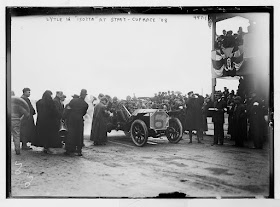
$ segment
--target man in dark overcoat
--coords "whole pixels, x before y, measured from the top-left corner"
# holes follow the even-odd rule
[[[261,99],[258,98],[257,95],[256,91],[251,91],[250,94],[250,98],[247,105],[247,110],[249,126],[249,138],[251,141],[252,139],[254,144],[254,148],[261,149],[263,148],[264,139],[265,131],[265,126],[266,128],[265,122],[264,115],[265,117],[265,112]]]
[[[204,100],[204,98],[198,94],[194,94],[192,90],[191,92],[188,93],[188,97],[186,101],[186,107],[185,130],[188,130],[189,132],[189,136],[190,140],[189,143],[192,143],[192,132],[193,130],[197,131],[198,144],[199,143],[201,143],[200,139],[202,138],[203,134],[202,129],[203,131],[203,124],[202,107]]]
[[[53,100],[57,111],[58,111],[59,115],[56,120],[56,124],[57,130],[58,131],[60,127],[60,121],[61,121],[64,108],[61,102],[61,100],[63,96],[63,92],[61,91],[57,91],[55,96]],[[59,137],[56,138],[59,139]]]
[[[87,95],[87,90],[83,89],[82,88],[79,98],[73,98],[68,105],[66,111],[67,109],[67,114],[65,117],[67,118],[68,130],[68,136],[65,143],[65,147],[66,151],[65,154],[68,155],[76,151],[78,156],[82,156],[83,139],[84,135],[84,121],[83,117],[86,113],[88,108],[88,104],[85,102],[85,98]]]
[[[222,93],[217,93],[216,97],[216,101],[214,103],[214,112],[212,118],[212,120],[214,124],[214,141],[212,145],[216,145],[218,144],[223,145],[224,139],[224,131],[223,127],[224,121],[224,113],[226,109],[226,103],[222,98]]]
[[[109,117],[110,113],[106,110],[107,98],[103,97],[102,97],[99,103],[95,106],[93,116],[92,122],[92,126],[90,140],[94,141],[94,145],[105,145],[107,141],[107,118]]]
[[[24,150],[28,150],[32,149],[28,146],[27,147],[27,143],[33,141],[35,137],[36,133],[36,127],[35,127],[33,115],[37,114],[36,113],[34,108],[33,107],[29,98],[30,96],[30,88],[24,88],[23,91],[23,95],[20,97],[25,100],[29,107],[30,111],[30,116],[24,116],[22,120],[21,121],[20,132],[21,130],[20,136],[20,140],[22,143],[22,149]]]
[[[246,107],[245,105],[241,103],[241,98],[242,97],[238,96],[234,98],[234,104],[232,125],[232,137],[235,141],[235,146],[242,147],[244,146],[244,140],[246,140],[247,134],[247,122],[246,111]]]

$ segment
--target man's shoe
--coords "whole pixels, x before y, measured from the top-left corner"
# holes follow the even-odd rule
[[[16,151],[16,155],[20,155],[20,150],[14,150]]]
[[[82,153],[77,153],[77,156],[82,156]]]

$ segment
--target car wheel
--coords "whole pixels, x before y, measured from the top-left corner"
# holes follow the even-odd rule
[[[135,145],[141,147],[145,145],[148,139],[148,132],[146,124],[142,120],[138,120],[138,119],[132,123],[130,133],[132,139]]]
[[[177,118],[171,118],[169,121],[169,126],[166,131],[166,135],[168,140],[169,140],[170,143],[177,143],[181,140],[183,133],[183,128],[181,123],[179,119]]]

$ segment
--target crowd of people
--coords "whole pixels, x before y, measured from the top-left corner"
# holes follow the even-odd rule
[[[243,38],[245,33],[243,31],[242,27],[239,27],[237,33],[233,33],[233,31],[231,30],[228,31],[224,30],[222,32],[223,34],[217,37],[216,41],[215,42],[215,49],[221,49],[234,47],[238,46],[243,45]]]
[[[225,87],[223,92],[217,91],[213,102],[209,94],[205,97],[192,91],[185,95],[178,91],[158,92],[152,97],[133,97],[127,96],[125,100],[120,100],[116,97],[111,98],[109,95],[99,94],[98,98],[93,98],[92,103],[94,107],[90,139],[94,145],[105,145],[107,141],[107,132],[113,129],[117,129],[119,124],[116,115],[120,106],[124,105],[128,113],[132,114],[137,109],[149,108],[154,109],[164,109],[168,111],[178,111],[178,117],[182,124],[184,132],[189,134],[190,143],[192,143],[193,132],[196,131],[198,143],[202,143],[203,135],[208,129],[207,117],[211,116],[214,124],[214,137],[212,145],[223,145],[224,141],[224,131],[225,113],[228,113],[228,134],[238,147],[244,147],[244,141],[249,139],[253,141],[255,148],[263,148],[266,127],[265,116],[267,111],[262,100],[258,98],[255,91],[251,91],[249,96],[244,99],[233,91],[229,92],[229,90]],[[12,103],[11,114],[11,131],[15,147],[16,154],[20,154],[20,141],[22,144],[22,150],[28,150],[33,149],[26,144],[31,142],[31,145],[44,148],[44,152],[51,154],[50,148],[61,148],[65,143],[65,154],[70,155],[74,153],[79,156],[82,156],[82,148],[84,145],[84,117],[90,105],[85,100],[88,90],[82,89],[79,95],[73,95],[71,101],[64,107],[64,102],[66,97],[62,91],[57,91],[56,96],[52,99],[52,92],[48,90],[45,91],[41,99],[36,102],[36,111],[33,107],[29,99],[31,90],[28,88],[24,88],[22,97],[17,97],[12,94],[11,103]],[[60,127],[64,127],[68,131],[66,138],[62,139]],[[37,113],[36,125],[35,125],[33,116]],[[115,127],[109,127],[113,123]],[[249,123],[249,130],[246,129]]]

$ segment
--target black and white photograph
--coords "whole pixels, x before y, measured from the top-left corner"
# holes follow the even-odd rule
[[[274,14],[273,6],[145,7],[11,7],[6,7],[6,53],[7,59],[6,72],[7,130],[6,134],[7,164],[7,198],[59,198],[120,199],[119,206],[139,207],[144,205],[137,199],[167,199],[166,206],[171,199],[275,199],[274,146],[274,58],[273,50]]]

